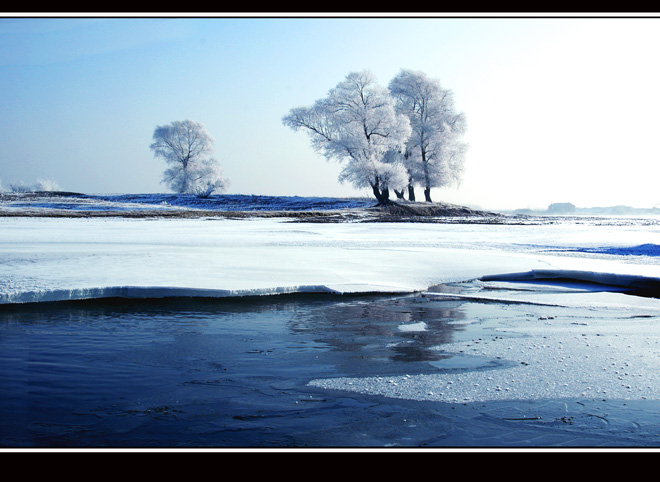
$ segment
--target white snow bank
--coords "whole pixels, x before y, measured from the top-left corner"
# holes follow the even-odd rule
[[[608,242],[620,245],[660,244],[658,227],[554,225],[533,226],[394,223],[343,223],[339,224],[289,223],[281,219],[133,219],[109,218],[1,218],[0,223],[0,303],[65,300],[105,296],[143,297],[182,296],[239,296],[311,291],[341,293],[422,291],[435,284],[467,280],[505,273],[564,271],[600,273],[609,275],[656,278],[660,269],[660,257],[650,257],[640,264],[637,257],[568,252],[568,248],[578,246],[606,246]]]

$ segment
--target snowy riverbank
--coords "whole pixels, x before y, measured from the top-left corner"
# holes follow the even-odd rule
[[[27,217],[0,217],[0,310],[39,306],[38,302],[106,298],[151,298],[192,297],[248,300],[247,295],[278,302],[277,293],[331,293],[334,307],[351,306],[360,311],[361,299],[340,294],[393,294],[409,293],[436,310],[459,303],[461,316],[448,315],[441,321],[400,304],[404,318],[391,320],[408,340],[382,338],[387,347],[370,347],[389,350],[451,326],[454,337],[426,348],[426,353],[436,351],[423,371],[384,364],[381,373],[343,366],[341,372],[299,380],[309,389],[328,394],[355,394],[422,403],[469,404],[479,413],[496,408],[501,420],[523,420],[542,445],[552,444],[547,421],[575,417],[573,431],[562,433],[565,441],[584,436],[583,443],[660,445],[660,435],[644,407],[635,412],[617,406],[617,421],[606,428],[594,428],[580,408],[608,401],[626,404],[660,402],[660,380],[656,368],[660,360],[660,301],[657,290],[660,267],[660,226],[652,219],[554,219],[541,223],[318,223],[290,222],[292,218],[215,218]],[[434,444],[479,444],[479,437],[462,438],[453,435]],[[488,432],[488,445],[508,445],[495,427]],[[364,319],[367,324],[389,323],[396,312],[382,310],[379,319]],[[340,313],[328,314],[327,327],[344,322]],[[627,432],[629,424],[638,424],[639,439]],[[518,439],[521,445],[535,444]],[[490,404],[479,410],[476,404]]]
[[[313,291],[345,293],[368,292],[411,292],[425,290],[436,284],[535,270],[587,272],[607,283],[615,276],[657,278],[660,258],[653,249],[642,256],[625,254],[640,245],[660,246],[660,227],[637,225],[620,226],[567,223],[538,226],[508,225],[400,223],[344,224],[288,223],[280,219],[140,219],[106,218],[0,218],[0,303],[59,300],[122,295],[144,297],[175,295],[194,296],[236,296]],[[616,248],[616,255],[607,251]]]

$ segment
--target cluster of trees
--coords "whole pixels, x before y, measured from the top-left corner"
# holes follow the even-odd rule
[[[440,82],[419,71],[401,70],[386,88],[379,85],[371,71],[348,73],[344,80],[311,106],[294,108],[282,120],[283,124],[297,131],[303,129],[309,134],[312,147],[329,160],[337,160],[343,164],[339,177],[340,182],[351,182],[357,189],[370,188],[379,203],[389,203],[390,189],[401,199],[416,200],[415,187],[419,185],[423,189],[425,201],[431,202],[431,188],[444,187],[460,182],[464,169],[466,145],[462,140],[466,127],[465,115],[456,111],[452,92],[441,87]],[[205,196],[226,190],[229,181],[223,177],[219,163],[212,157],[214,141],[202,124],[187,120],[156,127],[151,148],[155,156],[164,160],[168,166],[161,180],[175,192]]]
[[[401,70],[386,88],[379,85],[371,72],[367,71],[349,73],[344,80],[311,106],[294,108],[281,121],[295,131],[303,129],[309,134],[312,147],[328,160],[336,160],[344,164],[339,177],[340,182],[349,182],[358,188],[371,188],[379,203],[388,203],[391,189],[402,199],[407,190],[409,200],[415,201],[415,186],[422,186],[426,202],[431,202],[431,188],[448,186],[459,182],[463,174],[466,145],[462,140],[466,127],[465,114],[456,112],[452,92],[442,88],[438,80],[429,78],[421,71]]]

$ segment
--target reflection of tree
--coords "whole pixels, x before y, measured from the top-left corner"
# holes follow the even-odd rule
[[[398,361],[415,362],[437,360],[445,357],[432,348],[452,341],[453,334],[458,326],[448,322],[464,319],[465,315],[460,306],[462,302],[431,299],[420,296],[404,296],[400,297],[361,297],[341,302],[319,305],[305,322],[311,326],[300,326],[304,322],[298,317],[292,325],[292,329],[311,329],[316,334],[315,340],[332,347],[335,351],[352,352],[352,358],[368,362]],[[410,324],[423,322],[426,327],[422,330],[405,331],[400,328]]]
[[[299,294],[268,297],[211,299],[176,298],[153,300],[110,299],[9,306],[0,318],[1,323],[31,324],[62,323],[68,324],[85,323],[98,323],[106,331],[113,331],[118,324],[137,324],[162,318],[170,323],[156,323],[158,333],[179,333],[183,325],[189,333],[215,333],[222,329],[231,333],[256,332],[273,335],[273,339],[285,340],[294,337],[301,347],[308,343],[329,347],[332,352],[346,354],[349,360],[336,360],[340,363],[360,361],[365,364],[380,364],[390,362],[422,362],[447,358],[432,348],[452,341],[453,334],[460,326],[449,322],[466,318],[459,301],[434,299],[422,296],[341,296],[318,294]],[[424,322],[424,330],[404,331],[400,327]]]

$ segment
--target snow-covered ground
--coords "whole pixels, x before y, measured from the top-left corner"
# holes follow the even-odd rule
[[[649,220],[606,222],[558,222],[533,224],[335,223],[330,224],[290,222],[286,219],[164,219],[0,217],[0,304],[117,296],[136,297],[265,295],[298,291],[361,292],[422,292],[437,284],[449,284],[460,289],[432,289],[425,295],[430,299],[461,298],[479,301],[462,323],[493,323],[492,336],[479,343],[461,341],[437,348],[454,356],[451,362],[479,368],[497,359],[497,369],[475,369],[426,375],[315,380],[312,385],[328,389],[354,390],[400,398],[460,401],[606,396],[640,399],[660,397],[660,299],[616,293],[624,286],[644,286],[656,289],[660,271],[660,225]],[[559,278],[546,285],[535,282],[533,274]],[[424,330],[424,325],[413,321],[401,330]],[[561,277],[569,277],[578,283],[567,287]],[[605,282],[599,289],[582,282]],[[498,276],[526,272],[526,277]]]
[[[230,220],[226,219],[0,218],[0,303],[56,300],[106,296],[155,296],[176,294],[218,296],[326,290],[343,293],[368,291],[403,292],[424,290],[435,284],[468,280],[485,276],[534,270],[565,270],[593,272],[604,278],[613,274],[656,277],[660,274],[660,228],[656,226],[598,226],[569,223],[537,226],[458,224],[378,223],[344,223],[336,224],[294,223],[273,219]],[[620,254],[647,244],[647,256]],[[619,255],[599,251],[617,248]]]
[[[90,211],[94,212],[105,211],[116,211],[121,212],[147,210],[164,210],[171,211],[194,210],[229,211],[298,211],[362,208],[372,206],[376,201],[368,198],[349,198],[243,195],[213,195],[208,197],[180,194],[93,194],[46,192],[0,193],[0,211],[12,212],[30,210],[36,213],[46,213],[56,211]]]

